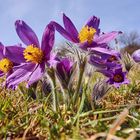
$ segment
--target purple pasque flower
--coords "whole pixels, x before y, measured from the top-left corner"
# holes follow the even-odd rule
[[[64,29],[61,25],[54,21],[52,21],[52,23],[57,31],[64,37],[68,40],[74,43],[78,43],[82,49],[87,50],[87,48],[89,48],[99,46],[103,43],[107,43],[111,41],[112,39],[116,38],[116,36],[121,32],[114,31],[104,34],[100,34],[99,23],[100,23],[100,19],[98,17],[94,16],[91,17],[83,27],[79,33],[76,28],[70,19],[63,13],[63,19]]]
[[[69,84],[70,80],[75,68],[75,64],[74,66],[75,62],[74,64],[69,58],[63,58],[59,60],[56,65],[56,74],[61,83],[63,87],[63,88],[67,88]]]
[[[139,49],[135,51],[134,51],[132,55],[132,59],[133,58],[135,62],[140,62],[140,49]]]
[[[48,64],[51,57],[51,51],[54,44],[54,34],[55,32],[53,27],[52,24],[48,24],[45,29],[43,35],[41,45],[40,45],[37,37],[33,30],[23,21],[21,20],[17,20],[15,23],[16,31],[19,37],[22,41],[27,47],[25,48],[23,52],[24,58],[26,61],[26,62],[14,68],[14,73],[8,77],[7,82],[7,86],[10,87],[14,85],[18,85],[20,83],[24,81],[26,81],[28,86],[29,86],[40,79],[44,73],[45,69],[45,64]]]
[[[109,49],[105,49],[108,47],[104,48],[96,47],[91,49],[90,48],[90,52],[89,63],[99,69],[105,68],[106,69],[111,69],[115,67],[120,65],[119,63],[120,57],[120,53],[114,50],[107,48]]]
[[[7,46],[5,47],[1,42],[0,45],[0,77],[4,76],[5,74],[7,80],[9,76],[13,73],[13,69],[17,66],[20,65],[20,64],[25,62],[24,55],[23,57],[23,52],[24,48],[23,48],[19,45]],[[11,86],[10,88],[15,89],[15,86]],[[1,84],[4,86],[7,86],[6,83]]]
[[[117,88],[124,84],[129,84],[130,81],[128,80],[126,76],[127,74],[127,72],[123,72],[122,69],[122,67],[116,67],[115,69],[109,70],[103,69],[98,71],[100,72],[104,74],[104,75],[108,77],[107,83],[108,83],[115,86]]]
[[[6,77],[11,76],[9,75],[13,73],[13,68],[21,63],[25,62],[25,60],[23,56],[23,52],[24,48],[18,45],[8,46],[5,47],[1,42],[0,45],[0,77],[4,75],[6,75]]]

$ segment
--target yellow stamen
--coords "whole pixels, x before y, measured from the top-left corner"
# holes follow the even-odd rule
[[[117,74],[113,77],[113,78],[115,82],[120,82],[124,79],[123,78],[121,75]]]
[[[85,42],[86,40],[90,45],[92,43],[94,36],[96,32],[96,29],[95,29],[91,27],[86,26],[84,27],[83,27],[79,33],[79,39],[81,43]]]
[[[27,62],[30,62],[28,61],[35,63],[41,63],[43,59],[44,55],[42,50],[41,49],[36,47],[37,46],[31,45],[29,45],[29,47],[28,45],[24,51],[24,55],[23,53],[25,59],[26,59]]]
[[[9,58],[5,58],[1,60],[0,61],[0,70],[5,73],[6,73],[12,69],[13,67],[13,62],[8,59]]]

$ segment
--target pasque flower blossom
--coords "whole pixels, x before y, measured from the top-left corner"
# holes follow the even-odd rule
[[[1,42],[0,44],[0,76],[6,75],[9,76],[13,71],[13,69],[16,65],[17,66],[21,63],[25,62],[25,60],[23,56],[23,52],[24,48],[19,45],[8,46],[4,46]]]
[[[106,48],[95,47],[95,48],[90,49],[91,53],[89,61],[89,63],[96,67],[96,70],[101,73],[105,75],[108,78],[107,83],[108,83],[115,86],[116,87],[120,87],[120,85],[124,84],[128,84],[129,82],[129,81],[126,77],[127,72],[123,72],[122,70],[122,66],[120,62],[121,57],[119,52],[114,50],[110,48],[106,49]]]
[[[45,64],[48,64],[49,66],[49,62],[51,59],[51,51],[53,47],[54,43],[54,31],[55,33],[53,26],[50,24],[47,25],[43,34],[41,45],[40,45],[37,37],[33,30],[23,21],[21,20],[17,20],[15,23],[16,31],[19,37],[22,41],[27,47],[25,48],[23,52],[24,58],[26,61],[27,62],[23,63],[15,68],[13,74],[10,75],[7,79],[7,86],[10,87],[14,85],[17,85],[22,82],[25,81],[27,82],[27,86],[29,86],[40,79],[43,75],[45,70]]]
[[[64,14],[63,13],[63,18],[64,28],[59,24],[57,22],[53,21],[52,22],[56,30],[63,36],[70,41],[74,43],[80,44],[79,45],[82,49],[87,50],[87,48],[91,47],[100,46],[100,44],[107,43],[109,42],[117,36],[120,32],[114,31],[108,33],[102,34],[100,34],[99,23],[100,23],[100,19],[94,16],[91,17],[83,27],[80,32],[78,32],[75,26],[69,18]]]
[[[23,52],[24,48],[19,45],[8,46],[4,46],[1,42],[0,45],[0,77],[1,77],[5,75],[6,76],[6,80],[13,72],[13,69],[17,66],[24,62],[25,62],[25,60],[23,56]],[[16,88],[14,87],[16,86],[11,86],[12,89]],[[5,83],[4,86],[6,86]]]
[[[119,63],[120,57],[120,53],[114,50],[109,48],[107,50],[106,48],[108,47],[104,48],[97,47],[90,49],[90,54],[89,63],[94,66],[98,69],[104,68],[107,69],[111,69],[115,67],[120,65]]]
[[[106,69],[99,70],[100,72],[104,74],[104,75],[108,77],[107,83],[111,84],[112,85],[113,85],[118,88],[119,87],[123,84],[128,84],[129,82],[129,81],[126,76],[127,74],[127,72],[123,72],[122,69],[122,67],[116,67],[115,69],[109,70],[104,70]]]

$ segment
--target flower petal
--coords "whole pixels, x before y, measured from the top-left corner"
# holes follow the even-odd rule
[[[5,75],[1,70],[0,72],[0,76],[1,78],[4,74]]]
[[[91,27],[96,29],[97,34],[101,33],[100,32],[99,26],[100,22],[100,19],[98,17],[94,16],[92,16],[87,22],[85,26]]]
[[[0,58],[1,60],[4,56],[3,51],[4,51],[4,47],[2,43],[0,41]]]
[[[140,62],[140,49],[139,49],[135,51],[134,51],[132,55],[132,59],[133,58],[135,62]]]
[[[105,48],[99,47],[96,47],[92,48],[89,50],[95,54],[102,56],[108,57],[111,56],[115,56],[119,58],[120,57],[120,53],[117,51],[110,48],[111,49],[105,49],[108,47]]]
[[[58,54],[52,53],[51,52],[49,60],[46,61],[47,66],[50,67],[54,67],[59,60],[58,56],[56,55]]]
[[[109,70],[105,69],[97,69],[97,72],[99,72],[106,76],[110,78],[112,78],[113,74],[113,72]]]
[[[80,48],[87,51],[89,49],[95,47],[99,46],[98,45],[96,42],[92,42],[90,45],[87,41],[83,43],[80,43],[78,44]]]
[[[14,71],[6,80],[7,87],[15,86],[24,81],[28,80],[29,76],[31,75],[33,71],[36,66],[36,64],[30,63],[24,63],[16,67],[14,67],[14,70],[12,71]]]
[[[108,49],[109,47],[106,43],[98,44],[94,41],[90,44],[86,41],[87,42],[81,43],[78,44],[80,48],[87,51],[88,49],[88,51],[93,50],[91,49],[97,47],[104,48]]]
[[[39,80],[40,80],[44,73],[45,69],[45,63],[43,63],[37,66],[37,67],[31,75],[29,81],[28,82],[28,86],[29,86],[35,82]]]
[[[66,75],[68,76],[72,67],[72,63],[73,65],[72,61],[69,60],[71,59],[65,58],[61,59],[58,63],[57,61],[56,69],[58,72],[59,74],[60,72],[60,75],[64,76],[64,73],[68,74]]]
[[[63,13],[63,20],[64,26],[67,32],[77,40],[77,43],[79,39],[78,38],[78,32],[76,28],[70,19]]]
[[[54,36],[55,32],[54,27],[52,24],[48,24],[46,28],[45,29],[44,33],[43,34],[41,48],[45,54],[47,56],[45,57],[50,57],[50,53],[53,47],[54,43]]]
[[[24,63],[25,61],[23,54],[23,52],[25,48],[18,46],[14,45],[16,46],[11,46],[5,47],[6,49],[5,53],[5,57],[9,58],[11,61],[17,64]]]
[[[23,21],[21,20],[17,20],[15,23],[16,31],[20,39],[27,45],[31,45],[32,44],[37,46],[38,48],[39,46],[39,42],[37,37],[33,30]]]
[[[107,62],[107,61],[100,58],[96,57],[92,55],[91,57],[90,55],[89,62],[89,63],[99,69],[103,69],[110,68],[111,69],[115,67],[118,67],[118,64],[120,67],[120,64],[113,62],[115,63],[111,62]]]
[[[109,43],[111,40],[115,39],[120,32],[114,31],[112,31],[112,32],[100,35],[100,36],[94,39],[94,41],[98,43],[99,44],[105,43]]]
[[[69,34],[71,33],[68,33],[61,25],[60,26],[57,22],[53,21],[50,23],[53,24],[53,25],[58,32],[65,38],[68,40],[69,40],[75,43],[78,43],[80,41],[76,41],[78,40]]]

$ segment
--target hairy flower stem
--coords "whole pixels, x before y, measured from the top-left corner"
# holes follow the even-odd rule
[[[81,112],[82,112],[84,105],[85,99],[86,95],[85,97],[85,92],[83,92],[82,95],[82,97],[80,105],[74,120],[73,123],[74,125],[77,120],[77,118],[78,120]]]
[[[58,102],[56,88],[56,82],[53,78],[52,82],[53,82],[52,86],[53,85],[52,87],[53,91],[52,93],[53,97],[53,105],[54,111],[56,111],[57,113],[58,109]]]
[[[60,85],[63,96],[63,100],[67,111],[68,102],[67,101],[68,98],[67,97],[67,91],[61,84],[60,82]]]
[[[84,74],[86,63],[87,59],[86,61],[86,56],[83,61],[84,62],[80,62],[79,67],[79,76],[78,83],[75,94],[74,95],[74,101],[73,104],[74,102],[74,106],[76,102],[78,97],[81,85],[83,76]],[[79,61],[80,61],[80,60],[79,59]]]
[[[53,105],[53,109],[56,113],[58,110],[58,101],[56,89],[56,83],[55,72],[53,68],[50,68],[48,71],[48,78],[50,81],[52,89]]]
[[[65,88],[61,86],[61,90],[63,95],[63,100],[66,108],[66,112],[70,107],[71,103],[71,98],[70,93],[68,88]]]

